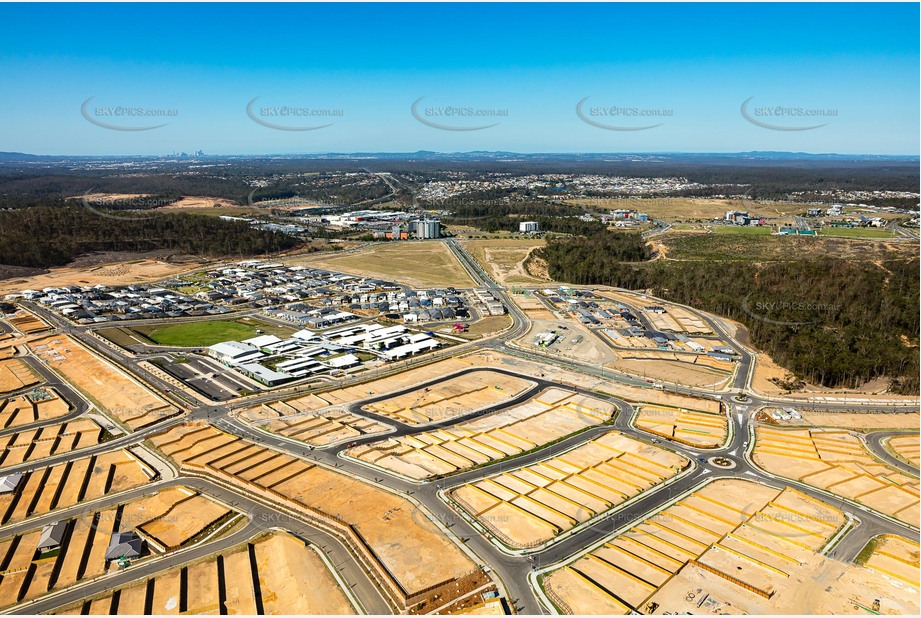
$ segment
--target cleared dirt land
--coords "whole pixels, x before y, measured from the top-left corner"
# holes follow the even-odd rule
[[[892,429],[892,430],[907,429],[918,430],[921,426],[921,416],[918,412],[902,413],[890,412],[876,413],[859,410],[847,411],[834,411],[810,409],[802,405],[795,405],[794,409],[801,414],[802,419],[774,419],[769,415],[780,410],[770,407],[764,408],[759,415],[759,419],[782,426],[805,426],[841,428],[864,432]]]
[[[502,368],[529,376],[541,377],[564,386],[570,385],[595,390],[600,393],[618,397],[631,402],[655,404],[671,407],[681,407],[705,411],[720,412],[720,404],[717,400],[699,398],[676,394],[652,388],[634,387],[602,378],[574,372],[552,365],[525,360],[493,351],[479,351],[457,357],[456,361],[465,363],[465,366],[481,366]],[[437,368],[435,363],[427,368]]]
[[[452,580],[474,570],[475,565],[428,520],[426,527],[417,522],[420,513],[409,501],[344,474],[268,449],[263,446],[224,433],[212,427],[185,424],[153,437],[152,442],[163,452],[177,461],[185,469],[201,471],[261,495],[285,502],[309,516],[315,517],[355,535],[356,551],[368,551],[373,561],[379,563],[385,581],[393,581],[403,597],[437,584]]]
[[[524,263],[528,256],[534,249],[543,247],[545,243],[543,239],[496,239],[482,240],[478,239],[459,242],[474,258],[483,269],[498,283],[506,285],[524,285],[544,283],[548,280],[535,277],[526,270]]]
[[[495,475],[460,487],[451,491],[448,496],[504,544],[516,548],[535,547],[604,512],[674,476],[690,464],[687,459],[670,451],[612,432],[555,457],[508,472]]]
[[[704,357],[694,357],[687,359],[694,362],[687,362],[683,360],[668,360],[622,356],[618,361],[605,365],[611,369],[658,381],[685,385],[700,388],[722,388],[732,375],[726,371],[707,366],[707,361],[700,363],[696,360]],[[731,370],[732,364],[727,367]]]
[[[786,202],[761,201],[707,198],[676,198],[588,198],[569,200],[565,203],[588,205],[614,210],[621,209],[632,209],[649,214],[652,218],[674,221],[722,218],[727,210],[744,210],[757,217],[782,217],[805,211],[806,205]]]
[[[738,479],[719,479],[706,485],[694,493],[611,538],[543,577],[542,588],[561,612],[572,614],[625,614],[635,610],[644,613],[674,611],[679,597],[682,604],[688,593],[687,587],[673,583],[688,570],[699,570],[713,576],[711,587],[705,591],[697,590],[691,597],[695,605],[704,599],[695,613],[710,613],[711,606],[704,607],[707,592],[715,597],[727,590],[739,589],[752,596],[787,594],[792,577],[808,578],[818,552],[845,522],[844,514],[789,487],[781,491]],[[727,613],[739,613],[735,609],[723,607]]]
[[[240,418],[266,430],[316,446],[324,446],[365,436],[376,435],[387,431],[389,427],[379,422],[358,416],[347,411],[341,405],[330,408],[321,401],[321,409],[315,411],[309,407],[318,397],[311,395],[299,398],[262,404],[261,406],[244,410],[240,414]]]
[[[90,419],[80,418],[69,422],[46,426],[0,437],[0,469],[31,461],[40,460],[49,456],[68,452],[98,444],[104,435],[102,428]]]
[[[919,610],[918,583],[918,543],[898,536],[886,535],[872,541],[880,550],[872,552],[864,565],[848,565],[836,560],[813,556],[803,561],[802,567],[792,569],[782,588],[769,598],[738,585],[728,585],[721,575],[693,565],[686,567],[654,597],[653,601],[661,604],[654,613],[732,614],[817,615],[863,615],[872,614],[895,615],[917,615]]]
[[[41,388],[27,395],[21,395],[0,400],[0,428],[6,428],[19,426],[36,422],[49,420],[66,415],[69,411],[69,404],[54,391],[46,388]]]
[[[154,477],[154,472],[128,451],[121,450],[88,457],[24,473],[14,491],[0,495],[0,524],[14,523],[35,515],[39,515],[142,485]]]
[[[475,283],[469,276],[444,242],[408,242],[378,243],[368,248],[337,255],[313,256],[300,260],[288,260],[294,263],[302,263],[311,267],[349,273],[369,277],[376,277],[406,284],[416,288],[437,287],[451,287],[465,288],[474,287]]]
[[[73,285],[94,285],[101,284],[115,286],[157,281],[178,274],[202,267],[205,263],[200,261],[188,260],[172,263],[151,259],[141,259],[130,261],[119,260],[109,263],[88,265],[77,265],[50,269],[48,273],[22,278],[10,279],[0,282],[0,294],[7,294],[29,289],[41,290],[46,287],[59,287]]]
[[[483,464],[523,453],[585,428],[603,423],[611,419],[616,411],[615,405],[561,389],[546,389],[526,403],[487,415],[449,428],[383,440],[349,449],[348,455],[387,470],[419,480],[438,475],[449,474]]]
[[[188,513],[177,514],[177,505],[193,504],[204,512],[215,514],[219,510],[229,514],[227,509],[185,488],[171,488],[137,500],[101,511],[90,512],[65,522],[64,540],[59,551],[35,552],[42,531],[40,527],[22,534],[0,538],[0,564],[8,565],[0,576],[0,608],[37,597],[50,591],[62,589],[82,580],[97,577],[116,570],[118,566],[106,563],[105,554],[113,533],[136,530],[149,542],[140,559],[161,552],[150,542],[151,538],[138,529],[156,523],[183,529],[176,537],[179,546],[183,546],[205,527],[185,520]]]
[[[702,412],[695,410],[654,406],[642,406],[636,416],[634,425],[638,428],[665,438],[695,447],[714,448],[723,444],[728,434],[728,419],[725,413]]]
[[[16,359],[7,359],[0,362],[0,393],[7,393],[38,384],[42,380],[31,369],[27,364],[20,360]]]
[[[573,320],[551,320],[537,319],[532,317],[532,324],[530,329],[519,341],[520,345],[527,349],[573,358],[582,362],[603,364],[615,362],[618,358],[605,343],[599,340],[598,336]],[[550,345],[544,348],[539,348],[537,338],[546,331],[556,331],[557,339]],[[561,329],[560,326],[565,326],[565,330]]]
[[[504,403],[523,393],[534,385],[532,381],[500,373],[484,370],[453,377],[426,388],[416,390],[388,399],[365,405],[362,409],[397,420],[410,425],[418,425],[447,420],[464,414]]]
[[[81,613],[95,615],[166,614],[232,614],[343,615],[356,613],[326,565],[312,546],[284,532],[275,532],[243,545],[227,550],[215,556],[175,569],[62,610],[56,613]]]
[[[842,430],[802,429],[782,429],[760,426],[756,428],[753,460],[758,466],[773,474],[797,480],[860,503],[917,527],[919,523],[919,480],[906,475],[876,459],[866,448],[858,435]]]
[[[918,436],[900,436],[890,438],[887,442],[888,448],[899,457],[917,467],[919,466],[919,444],[921,441]]]
[[[88,397],[130,429],[138,429],[164,418],[170,417],[178,413],[177,408],[162,399],[123,372],[89,351],[68,336],[55,335],[31,342],[29,346],[31,350],[68,379],[70,383],[79,389]]]
[[[43,321],[30,312],[21,309],[12,317],[5,320],[20,332],[24,334],[32,334],[48,330],[49,326]]]

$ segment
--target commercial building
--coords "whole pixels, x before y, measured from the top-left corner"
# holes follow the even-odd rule
[[[532,221],[525,221],[519,223],[519,233],[533,233],[539,231],[539,226],[538,222]]]
[[[441,234],[441,226],[440,221],[432,219],[423,219],[415,221],[409,223],[410,230],[418,239],[433,239],[440,238]]]

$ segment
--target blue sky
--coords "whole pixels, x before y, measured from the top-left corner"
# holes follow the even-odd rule
[[[46,154],[158,154],[201,149],[210,154],[507,150],[523,152],[731,152],[757,150],[917,155],[919,151],[919,6],[915,4],[841,4],[348,4],[324,5],[261,4],[0,4],[4,34],[0,39],[0,150]],[[160,119],[110,114],[118,106],[147,110],[174,110],[176,115]],[[270,108],[329,110],[340,115],[320,117],[272,116]],[[331,126],[311,131],[280,130],[261,125],[247,115],[247,103],[258,97],[251,114],[258,120],[288,127]],[[447,107],[501,115],[483,118],[435,115]],[[98,124],[132,128],[166,124],[146,131],[112,130]],[[410,107],[423,96],[414,117]],[[634,109],[653,116],[626,115]],[[748,118],[740,111],[749,98]],[[823,124],[812,130],[789,130]]]

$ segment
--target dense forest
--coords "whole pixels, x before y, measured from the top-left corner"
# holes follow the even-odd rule
[[[146,218],[112,219],[82,208],[72,207],[37,207],[0,212],[0,264],[30,267],[47,267],[65,264],[82,254],[97,251],[124,251],[141,252],[162,249],[201,256],[251,256],[293,248],[298,242],[293,236],[255,229],[244,223],[188,214],[160,214]]]
[[[547,261],[551,278],[578,284],[602,284],[634,289],[650,289],[655,295],[736,320],[747,326],[753,343],[802,379],[825,386],[855,388],[877,377],[890,379],[894,392],[917,394],[919,390],[919,358],[918,354],[919,308],[919,259],[889,260],[877,264],[826,257],[760,263],[748,261],[684,261],[660,260],[639,264],[628,263],[619,252],[608,253],[602,238],[570,238],[552,240],[537,255]]]

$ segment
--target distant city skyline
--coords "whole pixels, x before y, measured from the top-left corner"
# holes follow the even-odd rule
[[[162,4],[1,4],[0,15],[9,28],[0,42],[0,78],[7,87],[0,101],[0,150],[43,155],[159,155],[181,151],[223,155],[501,151],[527,153],[723,153],[763,151],[917,156],[919,152],[919,5],[913,4],[355,4]]]

